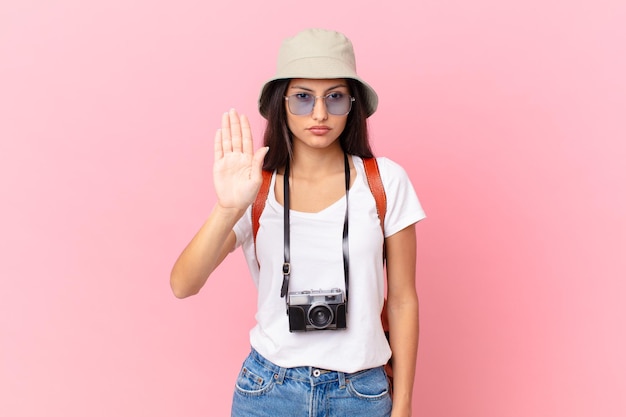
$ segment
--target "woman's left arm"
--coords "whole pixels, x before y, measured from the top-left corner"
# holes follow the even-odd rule
[[[410,417],[412,410],[412,394],[414,382],[419,331],[419,306],[415,283],[416,267],[416,242],[415,225],[413,224],[398,232],[386,239],[387,276],[388,283],[387,306],[388,313],[390,342],[393,358],[393,402],[392,417]]]

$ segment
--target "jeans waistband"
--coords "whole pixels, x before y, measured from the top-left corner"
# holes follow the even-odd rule
[[[313,379],[319,382],[325,382],[338,381],[341,387],[345,386],[345,382],[347,374],[343,372],[335,371],[307,366],[289,368],[285,368],[275,364],[264,357],[254,349],[252,349],[249,357],[275,374],[275,379],[277,383],[282,383],[285,378],[306,381]]]

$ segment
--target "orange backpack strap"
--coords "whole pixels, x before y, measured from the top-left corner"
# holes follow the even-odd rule
[[[364,167],[369,187],[375,199],[377,211],[384,238],[384,222],[386,211],[386,196],[380,175],[377,162],[375,158],[363,158]],[[273,173],[272,171],[262,170],[262,183],[254,203],[251,210],[252,218],[253,238],[255,242],[259,227],[260,217],[265,206]]]
[[[364,167],[369,187],[375,199],[377,211],[384,237],[384,221],[386,213],[386,205],[387,207],[386,195],[380,174],[376,158],[363,158]]]
[[[376,207],[382,230],[384,240],[384,222],[387,204],[386,195],[379,171],[377,162],[375,158],[363,158],[363,161],[368,184],[376,202]],[[385,299],[381,316],[381,320],[384,332],[389,341],[389,324],[387,310],[387,300]],[[384,368],[390,383],[390,387],[393,387],[393,378],[392,359],[391,357],[387,364],[385,364]],[[383,245],[383,262],[385,258],[385,248]]]
[[[262,183],[255,200],[252,206],[251,213],[252,219],[253,241],[256,242],[256,238],[260,224],[259,223],[262,212],[263,212],[269,191],[270,186],[273,173],[272,171],[262,170]]]

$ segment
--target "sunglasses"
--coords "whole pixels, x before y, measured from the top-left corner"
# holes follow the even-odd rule
[[[340,93],[331,93],[325,96],[316,96],[306,93],[300,92],[285,97],[290,112],[295,115],[307,115],[312,113],[317,99],[319,98],[323,99],[327,112],[333,115],[343,116],[348,114],[351,110],[352,104],[356,99],[352,96]]]

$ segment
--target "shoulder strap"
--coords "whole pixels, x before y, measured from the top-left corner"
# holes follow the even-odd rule
[[[376,158],[363,158],[364,167],[366,176],[370,190],[375,199],[377,211],[381,226],[384,237],[384,221],[386,213],[386,195],[380,174]],[[272,175],[272,171],[263,170],[262,175],[262,183],[252,208],[251,212],[252,218],[253,238],[255,243],[259,227],[259,220],[265,206],[271,182]]]
[[[384,221],[386,213],[386,195],[379,171],[377,162],[375,158],[363,158],[363,161],[368,184],[376,202],[377,211],[384,239]],[[389,324],[387,308],[387,299],[385,298],[381,315],[381,323],[387,339],[389,341]],[[385,372],[388,378],[391,387],[393,390],[393,376],[392,359],[391,357],[384,367]],[[386,254],[385,246],[383,243],[383,262],[385,262]]]
[[[377,158],[363,158],[364,167],[369,187],[375,199],[377,211],[384,238],[384,221],[386,213],[387,202],[386,201],[386,195],[376,159]]]
[[[259,221],[265,205],[269,191],[270,186],[273,173],[272,171],[262,170],[262,183],[255,200],[252,206],[251,213],[252,218],[253,240],[255,243],[259,227]]]

